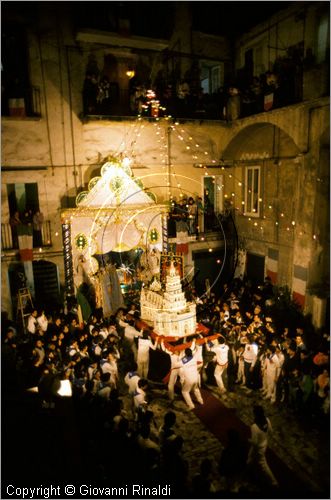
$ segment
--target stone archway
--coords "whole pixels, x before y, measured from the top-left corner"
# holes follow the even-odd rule
[[[283,157],[290,158],[295,158],[300,152],[300,150],[292,138],[282,129],[273,124],[265,122],[257,122],[259,123],[250,124],[239,131],[229,142],[223,151],[222,157],[225,162],[228,160],[232,161],[239,160],[270,159],[279,159]]]

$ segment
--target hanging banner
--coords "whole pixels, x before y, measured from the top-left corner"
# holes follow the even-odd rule
[[[33,260],[33,232],[32,225],[18,224],[17,228],[19,251],[21,259],[24,262]]]
[[[23,262],[25,275],[27,284],[33,298],[35,297],[34,279],[32,262],[33,260],[33,232],[32,225],[25,224],[21,224],[17,226],[18,241],[20,257]]]
[[[271,93],[264,96],[264,111],[268,111],[272,109],[273,107],[274,94],[272,93]]]

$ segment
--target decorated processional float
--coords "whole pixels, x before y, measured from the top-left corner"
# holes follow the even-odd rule
[[[100,176],[92,178],[88,185],[88,191],[80,192],[76,199],[76,208],[64,210],[61,214],[64,254],[65,285],[67,297],[76,297],[85,321],[94,309],[102,309],[105,318],[115,314],[119,307],[124,305],[123,293],[130,287],[138,286],[141,281],[151,279],[156,270],[154,261],[162,251],[164,242],[163,234],[166,230],[168,205],[158,204],[155,195],[144,187],[141,180],[133,177],[129,159],[110,158],[101,168]]]
[[[127,288],[136,286],[140,289],[141,317],[136,328],[146,327],[150,329],[153,337],[164,338],[167,349],[183,349],[191,343],[191,338],[198,333],[202,337],[196,341],[200,344],[219,335],[208,336],[208,329],[196,322],[196,304],[187,303],[182,289],[183,267],[183,256],[167,253],[167,216],[170,204],[158,204],[155,195],[144,187],[141,179],[133,177],[128,158],[120,159],[112,158],[103,165],[99,176],[91,179],[88,185],[88,191],[80,192],[76,199],[76,208],[63,210],[61,214],[64,254],[64,262],[66,293],[67,297],[76,297],[81,320],[87,320],[94,309],[102,309],[103,317],[107,318],[116,313],[119,308],[125,305],[124,296]]]

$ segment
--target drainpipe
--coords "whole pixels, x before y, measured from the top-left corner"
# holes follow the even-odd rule
[[[74,173],[73,171],[75,188],[76,195],[78,194],[77,181],[77,175],[78,175],[76,167],[75,144],[74,138],[73,117],[72,98],[71,79],[69,59],[69,48],[70,47],[66,46],[66,59],[68,79],[69,97],[69,103],[70,121],[71,139],[72,149],[73,165]]]

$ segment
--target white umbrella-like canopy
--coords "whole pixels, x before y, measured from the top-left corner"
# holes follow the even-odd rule
[[[89,191],[83,192],[79,194],[76,201],[77,205],[76,209],[67,210],[62,213],[62,220],[71,224],[71,244],[74,266],[80,255],[84,255],[89,265],[89,272],[96,272],[98,265],[93,255],[100,254],[105,254],[111,251],[116,252],[123,252],[138,248],[147,248],[152,245],[162,251],[162,214],[167,213],[167,206],[157,204],[154,195],[146,192],[140,180],[133,177],[130,168],[126,165],[113,162],[106,162],[101,169],[101,176],[91,180],[89,184]]]

